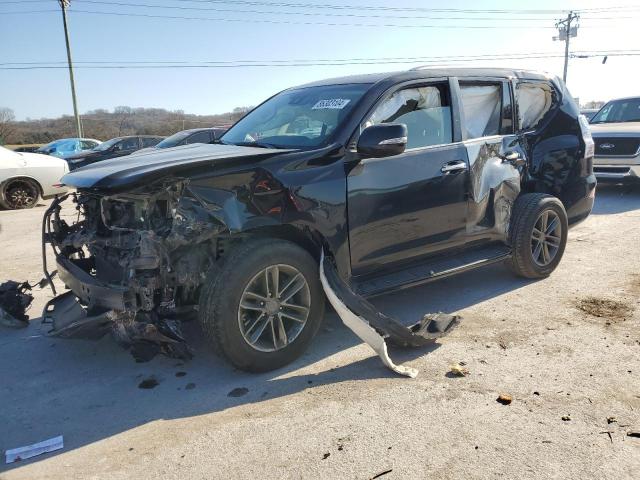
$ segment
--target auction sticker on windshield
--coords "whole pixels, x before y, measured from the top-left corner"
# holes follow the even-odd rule
[[[319,100],[312,108],[313,110],[320,109],[341,109],[345,107],[350,101],[350,99],[341,99],[327,99]]]

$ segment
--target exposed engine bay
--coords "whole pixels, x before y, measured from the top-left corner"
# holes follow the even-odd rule
[[[89,191],[68,194],[53,202],[43,221],[43,251],[46,243],[50,243],[55,253],[59,277],[71,291],[52,300],[45,309],[42,319],[51,324],[51,335],[79,338],[99,338],[111,329],[119,342],[130,349],[138,360],[147,360],[157,353],[183,358],[191,355],[183,339],[178,318],[185,319],[195,314],[199,288],[211,263],[217,259],[228,240],[215,238],[227,229],[224,224],[215,219],[210,206],[204,207],[195,196],[185,194],[187,182],[179,181],[143,187],[135,191],[119,194],[101,194]],[[72,201],[78,214],[71,223],[61,212],[64,201]]]

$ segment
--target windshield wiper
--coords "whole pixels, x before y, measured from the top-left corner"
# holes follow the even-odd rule
[[[241,142],[235,143],[235,145],[240,146],[246,146],[262,148],[270,148],[275,149],[282,148],[272,144],[264,142],[256,141],[249,141],[247,142]]]

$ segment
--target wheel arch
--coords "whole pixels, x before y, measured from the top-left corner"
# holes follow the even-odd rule
[[[38,188],[38,192],[41,197],[43,196],[44,192],[43,188],[40,182],[34,177],[27,175],[19,175],[12,177],[8,178],[0,182],[0,194],[4,195],[4,190],[6,186],[13,181],[18,180],[30,180],[34,182]]]
[[[278,225],[257,227],[244,232],[245,235],[252,238],[275,238],[289,241],[301,247],[311,255],[315,259],[319,261],[321,256],[322,248],[328,245],[327,240],[317,230],[306,227],[300,227],[289,224],[280,224]]]

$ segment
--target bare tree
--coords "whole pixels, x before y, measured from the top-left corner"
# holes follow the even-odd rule
[[[15,119],[14,113],[12,109],[5,107],[0,107],[0,144],[7,143],[7,140],[15,131],[13,123]]]
[[[119,121],[118,136],[121,136],[123,130],[125,126],[125,122],[134,114],[134,110],[128,106],[119,106],[114,108],[114,114],[118,115]]]

